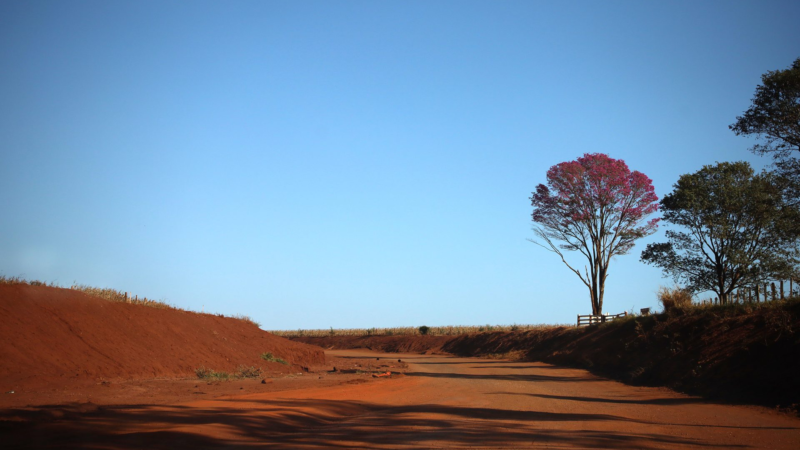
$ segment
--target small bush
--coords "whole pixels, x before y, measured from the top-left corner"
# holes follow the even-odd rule
[[[275,362],[282,363],[280,364],[288,365],[289,363],[285,360],[272,354],[271,352],[264,352],[266,353],[262,353],[261,358],[266,361]]]
[[[201,366],[200,368],[196,369],[196,374],[200,379],[207,380],[211,380],[226,381],[230,379],[231,375],[226,372],[218,372]]]
[[[236,378],[260,378],[262,374],[262,369],[251,366],[240,365],[237,369],[235,374]]]
[[[692,306],[692,296],[690,292],[685,289],[676,286],[672,288],[661,286],[657,293],[658,300],[663,305],[665,313],[675,308],[684,308]]]
[[[429,333],[430,329],[430,327],[423,325],[418,328],[420,334],[422,335],[426,335]]]

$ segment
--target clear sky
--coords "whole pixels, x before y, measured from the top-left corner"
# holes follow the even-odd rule
[[[251,316],[266,329],[532,323],[570,323],[591,311],[587,288],[552,254],[532,244],[530,195],[551,165],[591,152],[603,152],[652,177],[659,197],[669,192],[679,176],[718,161],[748,160],[760,169],[770,162],[747,151],[752,142],[735,136],[726,128],[746,109],[764,71],[787,68],[800,54],[800,1],[649,2],[283,1],[1,1],[0,9],[0,274],[69,285],[74,282],[128,291],[190,309]],[[611,264],[604,310],[614,313],[654,305],[657,286],[672,284],[657,269],[638,262],[645,243],[663,240],[663,229]]]

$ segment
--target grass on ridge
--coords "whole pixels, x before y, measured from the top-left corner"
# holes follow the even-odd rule
[[[260,328],[260,323],[254,320],[250,317],[246,315],[240,314],[236,314],[229,317],[243,321]]]
[[[138,298],[138,296],[129,296],[124,292],[109,288],[98,288],[86,285],[81,285],[76,283],[68,288],[72,290],[76,290],[95,297],[101,298],[108,301],[133,304],[151,307],[159,309],[165,309],[189,312],[196,314],[201,314],[214,315],[218,317],[227,317],[243,321],[260,328],[260,324],[249,317],[245,315],[238,315],[226,316],[222,314],[216,314],[193,311],[182,309],[161,300],[155,300],[146,298]],[[64,288],[54,282],[48,283],[34,280],[30,281],[24,279],[20,277],[7,277],[0,274],[0,284],[13,285],[45,286],[55,288]]]
[[[395,335],[400,336],[417,335],[440,336],[454,336],[484,332],[497,332],[526,331],[550,329],[568,325],[522,325],[518,324],[508,325],[487,325],[481,326],[436,326],[378,328],[360,329],[320,329],[278,330],[269,332],[282,337],[314,337],[337,336],[390,336]]]

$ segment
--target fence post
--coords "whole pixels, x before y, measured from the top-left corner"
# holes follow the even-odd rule
[[[577,318],[577,323],[576,327],[579,327],[580,325],[580,316],[578,313]]]
[[[775,295],[777,294],[776,290],[776,286],[774,282],[771,283],[772,297],[772,301],[775,301],[777,296]]]

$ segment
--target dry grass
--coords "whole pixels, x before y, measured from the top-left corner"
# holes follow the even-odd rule
[[[196,368],[195,372],[198,378],[209,381],[227,381],[231,379],[232,375],[226,372],[212,370],[204,367],[201,367],[197,369]]]
[[[236,370],[235,377],[241,379],[260,378],[262,375],[262,369],[259,367],[239,365]]]
[[[97,288],[85,285],[74,284],[70,289],[77,290],[93,296],[102,298],[111,301],[135,304],[147,306],[162,309],[168,309],[177,310],[178,308],[163,301],[144,298],[138,298],[138,296],[129,296],[125,293],[109,288]]]
[[[666,312],[674,308],[684,308],[692,306],[692,296],[690,292],[677,286],[670,288],[661,286],[657,292],[658,301],[663,305],[665,313]]]
[[[229,317],[240,320],[248,323],[257,327],[260,327],[260,323],[254,320],[248,316],[246,315],[239,314],[237,315],[233,315]]]
[[[262,369],[251,366],[240,365],[233,374],[222,371],[216,371],[202,366],[196,369],[195,372],[198,378],[207,381],[230,381],[236,379],[245,379],[260,378],[262,375]]]
[[[77,284],[73,284],[69,289],[80,291],[86,294],[104,299],[109,301],[133,304],[151,307],[159,309],[166,309],[190,312],[196,314],[203,314],[214,315],[220,317],[228,317],[222,314],[215,314],[190,311],[172,305],[162,300],[147,299],[146,297],[140,298],[134,295],[128,295],[124,292],[108,288],[98,288],[90,286]],[[56,288],[63,288],[55,282],[48,283],[34,280],[30,281],[24,279],[20,277],[7,277],[0,274],[0,284],[21,284],[33,286],[46,286]],[[245,315],[234,315],[229,317],[260,327],[260,324],[249,317]]]
[[[60,286],[53,282],[49,283],[36,280],[30,281],[24,279],[20,277],[7,277],[0,274],[0,284],[7,284],[11,285],[16,284],[24,284],[34,286],[43,286],[54,287],[58,288]]]
[[[397,335],[404,336],[411,335],[452,336],[484,332],[505,331],[524,331],[548,329],[559,325],[523,325],[516,324],[512,325],[457,326],[411,327],[376,328],[362,329],[320,329],[278,330],[269,332],[282,337],[313,337],[336,336],[386,336]],[[428,331],[423,334],[420,329]]]

